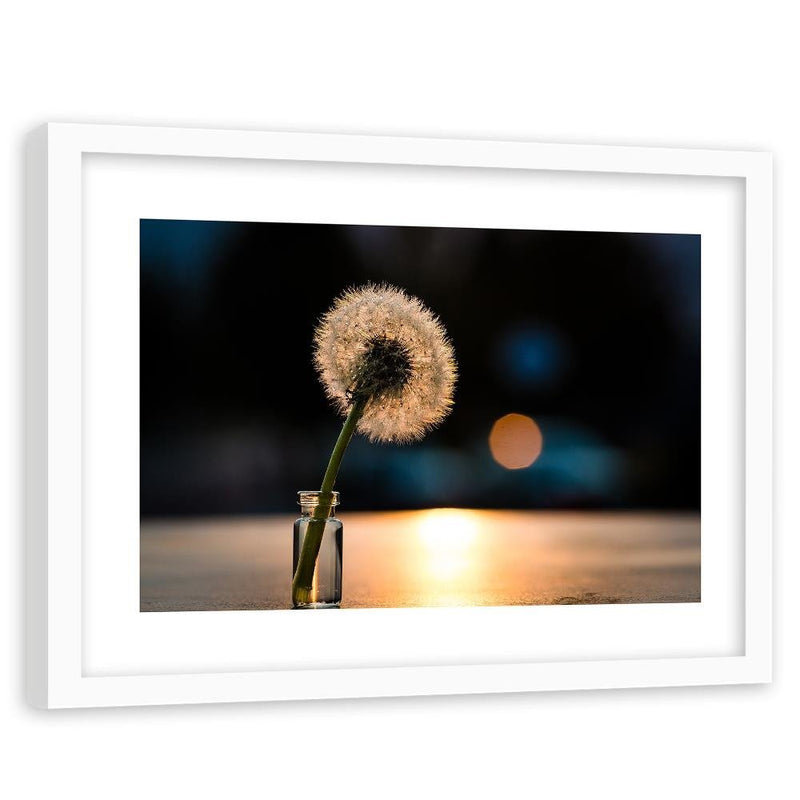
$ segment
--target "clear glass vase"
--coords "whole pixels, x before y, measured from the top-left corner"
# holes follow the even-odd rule
[[[343,525],[335,516],[335,509],[339,502],[339,492],[334,492],[324,495],[317,491],[300,491],[298,495],[298,502],[301,508],[301,516],[294,522],[293,543],[293,571],[292,602],[294,608],[320,609],[340,607],[342,593],[342,561]],[[302,558],[303,568],[297,571]]]

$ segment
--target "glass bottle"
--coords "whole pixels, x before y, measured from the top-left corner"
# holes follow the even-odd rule
[[[335,509],[339,502],[339,493],[335,491],[328,494],[328,501],[321,505],[322,493],[318,491],[299,491],[298,500],[301,510],[301,516],[294,522],[293,549],[293,577],[295,576],[306,536],[311,532],[311,536],[320,541],[318,553],[309,592],[306,596],[298,597],[297,591],[293,590],[292,602],[295,608],[338,608],[341,601],[343,526],[341,521],[335,517]],[[322,517],[314,513],[320,505]]]

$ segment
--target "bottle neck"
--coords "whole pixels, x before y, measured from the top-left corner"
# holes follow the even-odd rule
[[[298,503],[301,509],[301,516],[308,517],[314,515],[318,507],[324,507],[327,517],[333,517],[335,513],[335,509],[339,502],[339,492],[334,491],[323,495],[323,493],[318,491],[302,491],[298,493]]]
[[[301,505],[301,517],[309,517],[313,516],[317,506],[311,506]],[[335,516],[335,506],[333,506],[328,509],[327,517],[331,518]]]

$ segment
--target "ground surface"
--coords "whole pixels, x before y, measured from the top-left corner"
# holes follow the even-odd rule
[[[700,598],[700,519],[694,515],[436,510],[432,511],[340,514],[344,527],[342,608],[599,603],[698,602]],[[183,611],[291,608],[292,516],[144,522],[141,535],[141,584],[140,605],[141,611]]]

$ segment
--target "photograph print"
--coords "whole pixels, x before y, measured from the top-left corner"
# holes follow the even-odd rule
[[[691,603],[700,602],[700,236],[692,234],[454,228],[145,219],[140,220],[140,608],[141,612],[499,606],[558,604]]]

